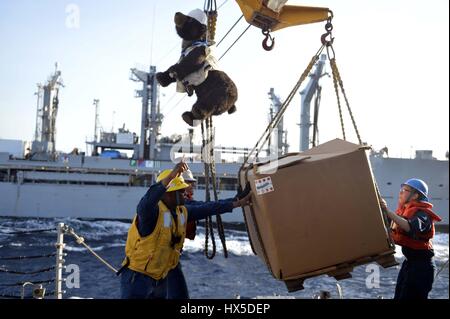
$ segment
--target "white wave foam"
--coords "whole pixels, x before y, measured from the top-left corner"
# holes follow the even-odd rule
[[[123,242],[119,242],[106,245],[106,247],[125,247],[126,242],[124,240]]]
[[[1,225],[0,232],[5,233],[17,231],[32,230],[56,228],[57,222],[53,219],[42,219],[34,218],[20,219],[16,219],[2,218],[0,221]]]
[[[124,236],[123,240],[116,241],[110,244],[104,244],[100,250],[106,247],[123,247],[130,224],[126,222],[105,220],[101,221],[91,221],[72,218],[36,219],[18,219],[2,218],[0,221],[0,236],[8,236],[7,233],[20,229],[25,230],[33,230],[55,228],[58,223],[62,222],[73,228],[77,234],[84,237],[89,245],[89,240],[98,240],[110,236]],[[253,255],[246,231],[230,230],[226,230],[227,247],[229,252],[238,255]],[[443,233],[437,233],[433,241],[436,257],[439,261],[448,259],[449,251],[449,234]],[[184,250],[192,252],[204,251],[205,229],[200,224],[197,228],[197,235],[194,241],[186,240]],[[215,236],[218,252],[222,253],[222,247],[216,231]],[[396,250],[395,257],[402,258],[401,247],[396,246]],[[70,249],[81,251],[86,249],[81,247],[66,246]],[[17,245],[23,245],[19,243],[14,243]]]
[[[94,247],[90,246],[93,251],[101,251],[107,248],[121,247],[125,247],[125,242],[114,242],[116,243],[112,243]],[[68,251],[77,252],[81,252],[88,251],[88,249],[82,246],[76,246],[68,245],[66,244],[64,249]]]
[[[107,236],[126,235],[130,224],[125,222],[104,220],[105,221],[96,221],[82,220],[74,218],[61,218],[39,219],[34,218],[28,219],[10,219],[6,218],[0,220],[0,235],[6,235],[10,232],[29,230],[49,229],[57,227],[58,223],[63,223],[74,229],[76,233],[88,239],[99,239]]]
[[[433,240],[433,245],[435,252],[436,259],[447,260],[449,257],[449,234],[442,233],[438,233]]]
[[[404,257],[402,253],[402,249],[401,246],[396,245],[395,248],[395,258],[400,259]]]
[[[93,221],[74,219],[69,219],[64,222],[70,227],[72,227],[77,234],[86,238],[87,239],[92,239],[96,240],[104,237],[111,236],[123,235],[125,236],[127,232],[130,225],[131,224],[119,221]]]
[[[248,239],[244,239],[241,237],[236,237],[232,235],[226,237],[226,243],[228,252],[236,255],[243,256],[253,255],[253,253]],[[183,250],[190,252],[199,252],[204,250],[205,238],[204,233],[198,233],[193,241],[186,239]],[[218,253],[223,253],[223,249],[219,238],[217,234],[215,234],[215,238],[217,250]],[[210,247],[212,247],[211,242],[210,243]]]
[[[0,234],[11,232],[18,230],[34,230],[56,228],[58,223],[63,223],[71,227],[82,236],[97,238],[106,236],[121,235],[126,235],[130,226],[129,222],[105,220],[94,221],[82,220],[75,218],[58,218],[40,219],[36,218],[24,219],[20,219],[0,218]],[[247,236],[245,231],[231,230],[226,230],[227,234],[229,234],[246,238]],[[198,228],[199,232],[204,231],[204,227],[199,224]]]
[[[73,252],[81,252],[88,251],[87,248],[83,247],[78,247],[67,245],[65,245],[64,250],[65,250]],[[99,246],[97,247],[92,247],[90,248],[94,251],[100,251],[104,249],[104,246]]]
[[[435,254],[435,260],[441,261],[440,260],[446,261],[449,257],[449,234],[443,233],[439,233],[437,234],[436,234],[432,241],[433,243],[433,247]],[[396,250],[395,257],[398,258],[402,258],[404,257],[402,253],[401,248],[400,246],[396,245]]]

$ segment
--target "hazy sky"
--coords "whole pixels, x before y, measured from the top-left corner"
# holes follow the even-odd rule
[[[36,83],[43,83],[53,71],[55,61],[59,64],[66,87],[61,90],[57,127],[57,150],[69,151],[75,147],[85,150],[85,139],[92,139],[94,127],[93,98],[100,99],[100,121],[104,130],[116,129],[125,123],[127,128],[139,134],[141,102],[134,97],[134,90],[140,85],[129,80],[130,68],[140,66],[147,68],[151,62],[163,71],[178,60],[180,41],[174,30],[173,15],[176,11],[187,12],[194,8],[202,8],[204,1],[108,0],[87,1],[33,0],[1,0],[0,8],[0,138],[32,140],[35,128],[36,104]],[[331,0],[312,1],[290,0],[290,4],[330,7],[335,14],[334,27],[336,57],[362,138],[377,149],[388,146],[391,156],[410,157],[415,149],[432,149],[436,157],[443,159],[449,145],[449,0]],[[219,64],[236,83],[240,91],[236,114],[216,117],[217,136],[216,143],[227,146],[252,147],[266,126],[270,103],[267,93],[272,86],[282,100],[286,97],[320,44],[320,37],[324,30],[324,23],[288,28],[274,33],[277,47],[269,53],[261,48],[262,35],[259,29],[252,27]],[[175,85],[161,90],[161,105],[165,118],[162,134],[187,133],[187,127],[180,115],[190,108],[196,98],[187,98],[175,108],[182,95],[173,96]],[[323,93],[319,126],[321,143],[341,136],[337,106],[331,79],[323,77]],[[284,119],[292,152],[299,149],[300,95],[296,95]],[[228,0],[219,11],[217,39],[221,38],[241,14],[236,1]],[[219,57],[247,25],[242,19],[237,27],[217,50]],[[349,140],[356,142],[350,120],[346,117]],[[79,9],[79,21],[71,19]],[[217,0],[219,6],[225,0]]]

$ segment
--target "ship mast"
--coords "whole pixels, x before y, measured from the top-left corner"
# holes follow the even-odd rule
[[[93,104],[95,107],[95,115],[94,134],[94,143],[96,143],[98,142],[98,138],[99,120],[99,105],[100,101],[99,99],[95,99],[93,100]],[[98,154],[96,146],[95,148],[94,146],[92,154],[93,156],[97,156]]]
[[[273,144],[277,151],[277,156],[280,156],[284,154],[288,153],[289,146],[287,142],[287,130],[284,130],[283,117],[279,123],[276,130],[274,130],[273,134],[271,139],[269,139],[269,143],[268,156],[270,156],[270,152]],[[279,98],[274,92],[274,88],[270,88],[270,91],[268,92],[269,98],[272,102],[270,108],[270,115],[269,113],[270,119],[268,120],[272,121],[273,117],[278,113],[281,107],[282,103]]]
[[[139,145],[137,158],[141,160],[155,160],[157,156],[158,151],[156,147],[161,127],[163,116],[160,112],[159,95],[159,85],[156,79],[156,66],[150,66],[149,72],[142,71],[135,68],[131,69],[132,75],[130,79],[136,82],[142,82],[142,90],[137,90],[135,96],[142,98],[141,127],[140,141]]]
[[[315,147],[318,137],[317,135],[318,131],[318,114],[320,102],[321,90],[319,83],[320,78],[324,75],[324,67],[326,59],[326,55],[322,54],[318,62],[317,62],[315,71],[310,75],[310,79],[304,90],[300,92],[301,98],[301,108],[300,131],[300,151],[304,151],[310,148],[310,143]],[[315,95],[314,116],[314,122],[311,124],[310,116],[311,102],[313,99]],[[313,126],[313,138],[310,142],[310,127]]]
[[[62,82],[61,73],[58,69],[58,64],[55,62],[55,70],[53,75],[51,75],[46,85],[38,84],[37,99],[37,113],[35,134],[35,138],[32,144],[32,159],[49,160],[54,160],[56,152],[55,146],[56,136],[56,120],[59,103],[59,88],[64,86]]]

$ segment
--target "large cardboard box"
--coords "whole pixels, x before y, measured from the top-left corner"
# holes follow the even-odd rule
[[[337,139],[301,153],[289,154],[273,162],[248,166],[241,169],[239,178],[242,186],[249,181],[253,192],[252,205],[244,207],[244,214],[249,235],[253,250],[267,265],[275,278],[285,281],[289,291],[303,289],[303,281],[308,278],[324,274],[340,279],[349,277],[353,267],[367,263],[377,262],[386,268],[397,264],[394,257],[395,246],[390,237],[385,217],[380,208],[375,184],[366,149],[355,144]]]

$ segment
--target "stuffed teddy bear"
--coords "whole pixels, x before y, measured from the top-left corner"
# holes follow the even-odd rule
[[[188,125],[192,126],[209,117],[219,115],[225,112],[231,114],[236,111],[235,103],[238,97],[238,92],[236,86],[226,73],[217,69],[217,62],[212,53],[212,49],[206,41],[207,27],[207,18],[205,13],[199,9],[195,9],[187,15],[179,12],[175,13],[174,20],[177,34],[183,39],[181,56],[178,62],[170,67],[167,71],[157,73],[156,78],[161,86],[166,87],[172,83],[177,81],[177,92],[186,92],[190,97],[195,91],[197,100],[192,107],[191,111],[183,113],[182,118]]]

